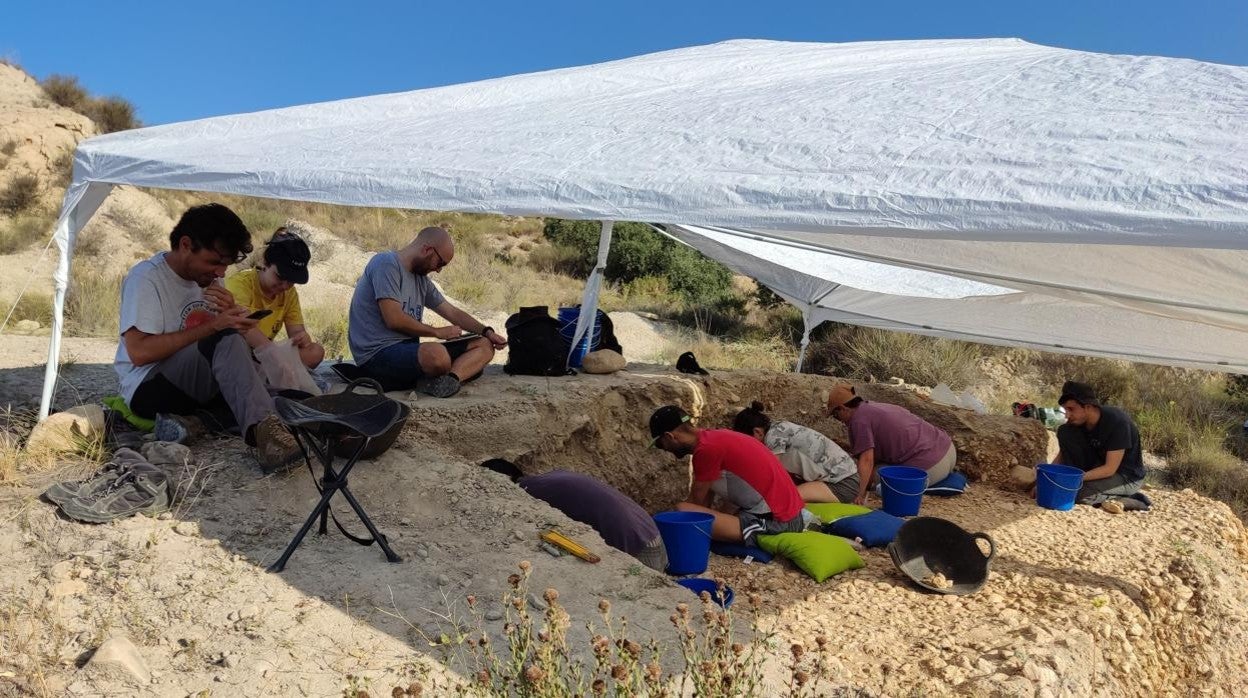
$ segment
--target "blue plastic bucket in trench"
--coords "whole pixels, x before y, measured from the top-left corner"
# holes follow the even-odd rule
[[[927,472],[921,469],[909,466],[884,466],[878,469],[881,486],[884,511],[895,516],[914,516],[918,514],[926,487]]]
[[[669,511],[655,514],[654,518],[668,555],[667,573],[671,575],[684,575],[699,574],[705,571],[708,565],[711,539],[711,529],[714,516],[708,513],[698,512]]]
[[[1076,496],[1082,485],[1084,472],[1074,467],[1055,464],[1038,464],[1036,470],[1036,500],[1038,505],[1044,508],[1060,511],[1070,511],[1075,504]]]
[[[594,319],[585,335],[570,354],[569,367],[581,368],[585,354],[597,348],[601,339],[601,311],[596,311]],[[575,334],[581,308],[577,307],[560,307],[558,311],[559,334],[570,345]]]

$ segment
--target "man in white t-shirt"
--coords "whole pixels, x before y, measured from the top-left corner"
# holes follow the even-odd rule
[[[267,474],[294,464],[302,455],[293,438],[274,414],[274,403],[241,335],[257,325],[219,282],[228,267],[252,250],[248,229],[229,208],[215,203],[188,208],[170,234],[171,248],[133,266],[123,282],[120,315],[120,340],[115,360],[122,395],[135,415],[159,421],[169,415],[190,415],[222,399],[235,418],[247,443],[256,448],[256,459]]]

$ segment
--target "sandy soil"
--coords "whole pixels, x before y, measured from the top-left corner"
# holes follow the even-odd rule
[[[306,470],[265,479],[237,440],[206,440],[194,444],[199,488],[168,517],[86,526],[62,519],[36,496],[54,474],[32,475],[24,486],[0,488],[0,547],[7,566],[0,578],[0,642],[13,649],[0,658],[0,694],[101,695],[340,695],[352,674],[381,694],[417,678],[464,670],[427,641],[455,631],[447,616],[464,619],[467,594],[490,600],[489,619],[500,615],[497,603],[518,560],[534,562],[534,589],[556,586],[573,619],[573,646],[584,646],[599,598],[607,597],[637,632],[672,642],[668,614],[688,593],[604,545],[597,535],[473,465],[484,456],[510,456],[530,471],[573,466],[612,482],[654,511],[670,506],[688,480],[688,467],[645,447],[644,422],[654,404],[679,400],[710,424],[758,390],[759,375],[718,373],[710,380],[694,380],[661,367],[635,365],[622,374],[555,379],[505,377],[495,367],[453,399],[416,398],[411,421],[393,451],[353,472],[352,488],[405,561],[389,565],[375,547],[355,546],[336,532],[308,538],[281,575],[265,572],[312,506],[317,494]],[[777,623],[776,647],[809,642],[821,630],[833,636],[832,661],[822,689],[851,687],[871,695],[1235,695],[1246,663],[1241,649],[1248,633],[1248,535],[1226,507],[1192,493],[1153,490],[1154,511],[1114,516],[1083,506],[1070,513],[1046,512],[1018,495],[979,485],[959,499],[926,501],[923,511],[993,535],[998,549],[991,578],[981,593],[961,598],[925,594],[905,583],[882,551],[864,552],[867,568],[816,584],[782,560],[766,566],[713,556],[710,573],[728,581],[740,596],[760,594],[764,621]],[[141,686],[81,664],[102,639],[116,633],[132,639],[154,675]],[[111,343],[70,339],[66,351],[79,359],[66,375],[83,396],[109,387]],[[0,337],[0,389],[6,402],[47,351],[40,338]],[[549,556],[537,548],[537,531],[554,523],[604,557],[598,565]],[[780,416],[814,422],[810,402],[829,379],[791,376],[777,382],[810,381],[788,401],[768,395]],[[484,623],[498,634],[502,620]]]

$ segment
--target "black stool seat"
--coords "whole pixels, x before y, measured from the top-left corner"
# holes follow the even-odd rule
[[[313,397],[300,401],[279,397],[275,398],[276,415],[294,435],[314,476],[312,457],[320,461],[324,473],[317,484],[321,499],[279,559],[268,569],[279,573],[316,520],[320,519],[319,533],[326,535],[328,519],[333,516],[329,502],[335,494],[340,492],[368,530],[371,538],[357,537],[346,531],[334,516],[335,525],[349,539],[363,545],[378,544],[390,562],[401,562],[347,486],[347,475],[361,457],[375,457],[392,445],[411,411],[407,405],[387,398],[376,381],[366,378],[351,382],[341,393]],[[346,459],[340,470],[334,470],[333,463],[336,452]],[[362,387],[373,389],[375,394],[360,393],[356,390]]]

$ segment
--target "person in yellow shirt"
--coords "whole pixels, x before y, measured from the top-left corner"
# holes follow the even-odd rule
[[[299,351],[304,366],[315,368],[324,358],[324,348],[309,337],[304,324],[296,284],[306,284],[309,277],[310,250],[301,237],[280,227],[265,245],[261,264],[255,268],[235,273],[225,279],[225,286],[233,295],[237,303],[253,311],[272,310],[271,314],[259,320],[255,328],[243,335],[253,351],[273,341],[284,326],[292,343]]]

